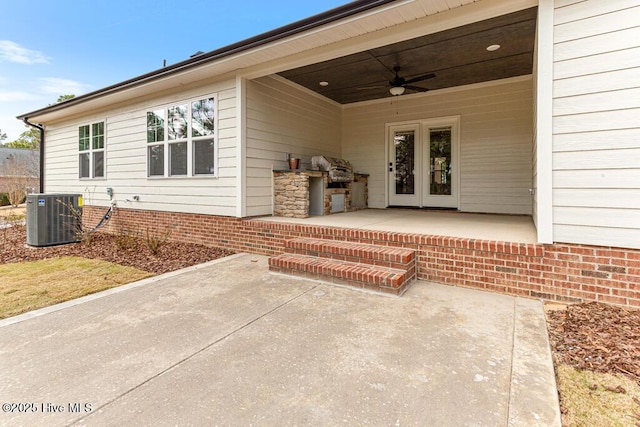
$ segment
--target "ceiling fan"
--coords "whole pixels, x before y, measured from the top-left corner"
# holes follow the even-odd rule
[[[430,79],[437,76],[433,73],[429,73],[416,77],[408,79],[403,78],[399,74],[401,67],[396,65],[393,69],[395,75],[393,79],[389,81],[389,91],[392,95],[397,96],[404,94],[406,89],[416,92],[425,92],[430,89],[412,85],[414,83]],[[388,86],[375,86],[371,87],[359,88],[360,89],[369,89],[385,87]]]

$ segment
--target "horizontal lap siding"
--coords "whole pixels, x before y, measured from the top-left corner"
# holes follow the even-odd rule
[[[272,214],[272,170],[288,168],[286,153],[302,159],[303,167],[308,167],[311,157],[317,155],[341,157],[340,147],[341,111],[339,106],[321,99],[271,76],[247,82],[247,119],[246,142],[247,164],[246,169],[247,179],[246,186],[247,216]]]
[[[46,192],[70,192],[83,194],[87,203],[102,206],[108,206],[107,186],[112,188],[119,207],[177,212],[225,215],[236,215],[237,160],[236,155],[236,115],[235,80],[226,82],[195,86],[144,99],[138,99],[130,104],[61,123],[46,126],[46,170]],[[210,94],[218,94],[218,143],[217,152],[218,178],[147,178],[146,112],[157,107]],[[106,124],[106,179],[78,180],[78,126],[104,120]],[[138,195],[141,201],[133,201],[133,195]]]
[[[553,158],[554,241],[640,248],[640,104],[640,0],[602,0],[556,2],[554,36],[554,87]]]
[[[369,207],[385,208],[385,123],[389,123],[460,115],[460,207],[461,211],[521,214],[532,214],[532,205],[529,190],[532,185],[532,82],[528,79],[440,94],[435,92],[426,96],[392,98],[385,102],[346,107],[344,117],[343,156],[352,161],[356,170],[369,174]]]

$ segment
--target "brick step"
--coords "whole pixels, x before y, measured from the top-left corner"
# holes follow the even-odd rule
[[[308,278],[327,281],[333,283],[352,286],[370,290],[398,295],[402,293],[415,276],[415,269],[411,272],[404,270],[368,264],[305,255],[284,253],[269,259],[269,267],[271,271],[300,276]]]
[[[285,252],[303,255],[367,264],[399,269],[415,270],[415,251],[408,249],[364,244],[351,242],[305,238],[297,238],[285,241]]]

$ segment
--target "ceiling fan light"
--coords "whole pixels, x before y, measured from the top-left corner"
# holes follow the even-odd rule
[[[393,96],[397,96],[401,95],[405,92],[405,88],[401,86],[393,86],[395,87],[391,87],[389,91]]]

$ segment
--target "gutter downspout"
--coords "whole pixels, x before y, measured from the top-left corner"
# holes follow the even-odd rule
[[[44,127],[41,125],[32,123],[28,121],[28,117],[24,117],[23,121],[26,125],[38,129],[40,132],[40,139],[39,150],[40,154],[39,163],[39,193],[44,193],[44,144],[45,140]]]

